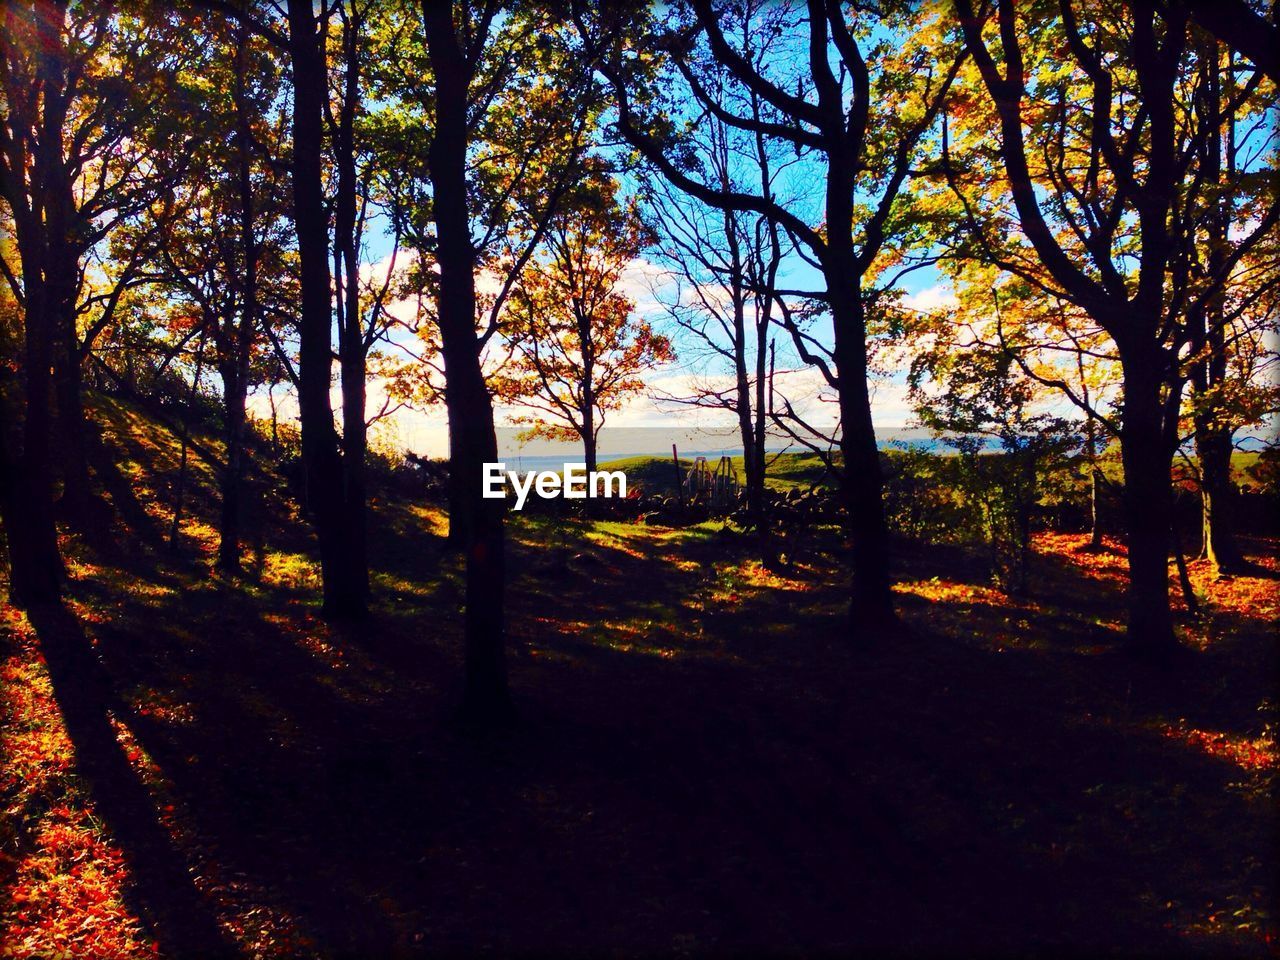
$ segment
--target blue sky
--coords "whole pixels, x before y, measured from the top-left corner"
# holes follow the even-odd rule
[[[655,393],[681,394],[694,377],[714,377],[718,372],[696,361],[691,336],[669,320],[660,302],[670,291],[657,275],[664,251],[655,248],[634,265],[626,280],[627,293],[636,301],[636,313],[662,327],[675,341],[677,360],[649,376]],[[818,399],[823,392],[830,393],[815,368],[805,368],[794,351],[788,333],[779,327],[775,335],[779,371],[778,386],[812,422],[825,426],[834,425],[833,406]],[[826,174],[823,157],[812,153],[789,158],[775,185],[779,195],[792,199],[787,206],[815,226],[821,225],[821,185]],[[377,427],[388,442],[405,445],[424,453],[441,454],[447,447],[446,420],[442,409],[403,411]],[[725,422],[725,415],[657,401],[650,397],[638,397],[609,421],[616,426],[667,425],[675,419],[684,422]],[[912,420],[905,403],[905,371],[895,371],[873,386],[873,415],[878,428],[902,428]],[[945,300],[944,280],[931,266],[909,273],[898,286],[908,295],[918,297],[921,306],[937,306]],[[803,64],[807,58],[807,31],[802,26],[775,39],[777,50],[770,55],[770,66],[781,79],[788,75],[790,62]],[[792,253],[782,267],[780,284],[791,289],[825,290],[825,279],[812,265]],[[385,264],[393,243],[385,220],[374,219],[366,236],[363,257],[369,265]],[[822,317],[808,331],[822,344],[831,345],[830,318]],[[370,384],[370,410],[379,407],[381,383]],[[624,190],[636,188],[634,176],[623,174]],[[405,343],[411,335],[399,330],[395,338]],[[745,168],[741,176],[749,182],[754,170]],[[692,105],[684,121],[695,119]],[[511,412],[499,409],[499,421]],[[679,97],[679,86],[669,91]],[[886,39],[883,31],[873,39]]]

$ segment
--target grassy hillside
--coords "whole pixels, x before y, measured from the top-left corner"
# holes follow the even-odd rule
[[[900,544],[894,572],[907,634],[868,650],[846,639],[847,582],[834,537],[800,530],[781,544],[788,566],[770,572],[753,559],[754,540],[716,522],[685,529],[512,515],[508,557],[509,669],[524,723],[506,736],[478,741],[451,720],[462,673],[460,557],[446,547],[443,509],[376,484],[370,534],[374,599],[368,623],[338,625],[321,620],[313,539],[265,449],[246,578],[229,580],[214,569],[218,438],[200,430],[178,552],[166,544],[181,451],[174,433],[131,405],[103,398],[92,405],[103,431],[94,469],[119,516],[106,542],[64,538],[72,580],[65,609],[29,616],[0,604],[0,955],[134,958],[227,955],[268,958],[539,952],[599,953],[622,942],[637,953],[837,952],[881,947],[932,955],[964,942],[980,954],[1089,953],[1096,943],[1168,955],[1264,955],[1274,933],[1274,739],[1257,707],[1272,691],[1277,581],[1255,576],[1215,582],[1202,562],[1190,565],[1207,614],[1181,623],[1188,658],[1155,676],[1120,653],[1124,559],[1117,543],[1101,554],[1081,552],[1083,537],[1040,536],[1032,592],[1014,600],[989,586],[980,552]],[[814,465],[796,458],[778,476],[807,483]],[[1265,542],[1249,543],[1258,560],[1280,571]]]
[[[814,483],[821,484],[831,482],[825,466],[816,454],[787,452],[769,455],[767,483],[773,488],[784,491],[793,487],[807,488]],[[652,456],[637,456],[601,463],[600,469],[621,470],[626,473],[630,484],[638,485],[644,492],[675,495],[675,471],[672,459]],[[730,458],[741,482],[745,478],[744,459],[740,455]],[[693,465],[693,459],[682,457],[680,461],[683,476]],[[717,465],[717,459],[709,458],[708,462],[713,471]]]
[[[794,487],[806,489],[813,485],[830,486],[835,482],[819,455],[807,452],[770,453],[767,470],[767,484],[772,488],[784,492]],[[636,456],[602,463],[600,468],[622,470],[627,474],[629,482],[648,493],[675,495],[674,467],[670,458],[651,456]],[[1260,456],[1256,451],[1235,451],[1231,459],[1235,482],[1258,487]],[[1122,482],[1123,472],[1118,458],[1111,457],[1103,460],[1103,474],[1116,483]],[[901,451],[894,449],[881,450],[881,457],[888,462],[905,456]],[[735,456],[730,459],[741,480],[745,479],[743,456]],[[681,457],[682,475],[693,465],[693,459]],[[947,457],[954,456],[954,451],[943,448],[933,452],[935,456]],[[1085,490],[1085,479],[1082,473],[1079,483],[1081,492]],[[709,459],[710,468],[715,469],[717,459]],[[1177,467],[1186,469],[1180,462]]]

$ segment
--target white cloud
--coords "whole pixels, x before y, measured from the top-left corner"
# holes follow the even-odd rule
[[[941,310],[950,310],[959,306],[959,301],[951,287],[946,284],[938,284],[923,289],[915,293],[907,295],[902,301],[905,306],[923,313],[929,313]]]
[[[606,427],[671,427],[675,424],[717,427],[735,422],[732,413],[678,404],[646,394],[630,398],[621,410],[609,413]],[[448,444],[447,418],[443,405],[425,410],[402,408],[379,423],[377,430],[385,441],[428,456],[447,456]],[[777,372],[774,387],[780,402],[784,396],[801,416],[821,429],[832,428],[838,418],[834,392],[816,368],[805,366]],[[675,282],[663,267],[639,257],[624,270],[620,289],[636,303],[637,314],[650,319],[666,312],[661,301],[675,295]],[[898,428],[913,419],[901,376],[875,381],[872,396],[873,417],[878,429]],[[694,374],[686,365],[674,364],[650,374],[649,380],[653,393],[685,397],[708,385],[721,389],[733,386],[731,376]],[[919,311],[956,305],[955,295],[941,284],[908,296],[904,301]],[[278,387],[274,392],[277,417],[282,421],[297,421],[297,404],[291,388]],[[418,302],[413,298],[393,301],[386,306],[392,316],[407,323],[417,318]],[[387,381],[372,376],[367,384],[367,409],[371,412],[380,408],[386,395]],[[271,415],[266,391],[254,391],[247,401],[252,415],[265,419]],[[391,265],[389,256],[361,268],[364,281],[382,281]],[[487,271],[477,275],[478,292],[493,294],[499,289],[499,277]],[[498,405],[494,412],[499,426],[528,411],[517,407]],[[336,417],[341,418],[341,392],[335,385],[331,395]],[[722,289],[716,284],[704,292],[717,303],[723,299]],[[680,297],[685,304],[693,302],[694,293],[687,283]],[[411,259],[403,252],[395,265],[403,269]]]

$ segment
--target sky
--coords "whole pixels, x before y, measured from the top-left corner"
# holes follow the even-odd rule
[[[625,428],[722,427],[734,422],[723,413],[694,408],[661,397],[687,395],[695,382],[716,381],[697,361],[689,357],[691,335],[674,327],[662,302],[674,290],[663,269],[647,258],[635,260],[623,277],[622,288],[635,303],[636,317],[652,321],[661,331],[677,337],[675,361],[651,372],[647,377],[650,392],[629,399],[622,410],[610,414],[602,433]],[[448,450],[448,423],[442,404],[425,408],[402,408],[373,427],[377,441],[424,456],[445,457]],[[792,361],[776,375],[775,388],[791,400],[799,413],[816,424],[833,425],[832,404],[819,398],[831,392],[816,369]],[[913,425],[914,417],[907,401],[906,369],[875,379],[872,385],[873,418],[879,432],[890,435]],[[903,284],[907,305],[922,310],[944,306],[954,297],[936,271],[920,270],[910,275]],[[387,381],[373,376],[368,385],[367,411],[381,409],[386,393]],[[274,396],[279,416],[296,418],[296,403],[288,390],[277,387]],[[249,400],[250,410],[259,417],[270,416],[270,400],[261,388]],[[498,404],[494,410],[500,427],[521,411],[516,407]],[[385,276],[390,255],[386,254],[368,269],[372,276]],[[791,356],[785,331],[778,330],[779,355]],[[336,385],[332,393],[333,406],[340,416],[342,397]],[[829,343],[829,320],[823,318],[820,338]],[[412,306],[392,304],[389,309],[411,315]],[[683,346],[687,358],[679,356]]]
[[[673,298],[675,287],[662,268],[665,251],[656,248],[630,266],[621,286],[635,304],[635,314],[672,338],[676,360],[648,374],[649,393],[631,398],[622,410],[610,414],[602,433],[607,435],[611,429],[707,423],[717,426],[732,422],[730,415],[661,399],[690,393],[695,380],[714,382],[717,374],[698,358],[694,335],[676,326],[662,303]],[[836,419],[830,390],[816,368],[808,367],[798,359],[787,333],[780,327],[775,335],[778,373],[774,385],[810,423],[833,428]],[[403,447],[421,455],[445,456],[448,444],[447,419],[442,406],[424,409],[402,409],[374,426],[374,435],[389,445]],[[820,220],[819,185],[825,175],[825,164],[819,156],[789,158],[779,166],[775,188],[794,210],[816,225]],[[914,417],[907,401],[906,369],[878,378],[872,385],[873,419],[879,431],[887,433],[912,425]],[[952,296],[943,278],[931,267],[910,272],[900,284],[909,305],[924,310],[945,305]],[[392,243],[386,224],[373,220],[366,236],[364,256],[370,276],[385,276]],[[786,256],[780,284],[789,288],[822,291],[826,282],[812,266],[793,254]],[[374,378],[368,387],[368,410],[381,409],[387,384]],[[810,332],[822,344],[831,344],[830,318],[819,318]],[[269,408],[265,394],[250,398],[251,407],[260,415]],[[278,410],[291,416],[297,405],[276,393]],[[517,408],[497,406],[499,426],[519,412]],[[796,63],[807,59],[803,31],[797,33]],[[786,50],[778,50],[771,63],[786,73]],[[622,176],[624,193],[635,188],[635,180],[627,173]],[[341,396],[335,387],[332,403],[339,409]],[[748,183],[755,175],[754,166],[743,173]],[[414,312],[409,305],[401,305],[406,316]],[[396,335],[403,340],[411,335],[402,331]],[[790,43],[786,37],[774,43]],[[683,119],[693,120],[692,111]]]

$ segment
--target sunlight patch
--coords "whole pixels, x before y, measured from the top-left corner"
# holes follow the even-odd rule
[[[1272,738],[1264,737],[1251,739],[1222,732],[1192,728],[1180,723],[1176,725],[1166,725],[1162,732],[1165,737],[1197,748],[1210,756],[1227,760],[1248,771],[1259,771],[1275,769],[1278,763],[1277,744]]]
[[[91,957],[107,959],[153,956],[154,945],[144,936],[139,918],[125,904],[129,875],[122,854],[84,797],[73,773],[74,750],[61,718],[42,659],[31,649],[10,658],[0,668],[0,750],[5,760],[0,772],[0,867],[10,877],[0,910],[0,957]],[[14,620],[11,607],[5,609],[6,619]],[[14,631],[19,643],[29,639]]]

